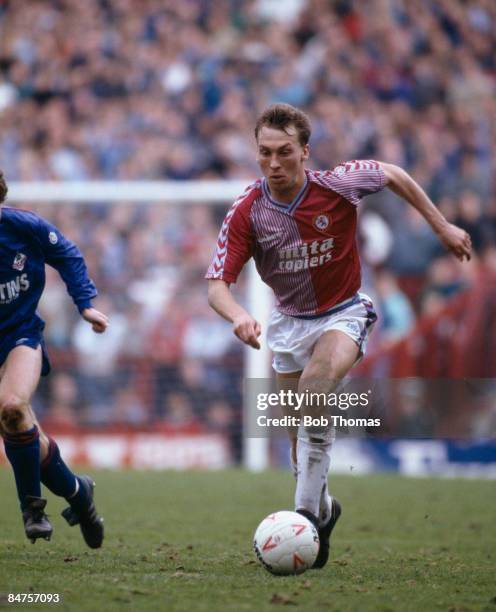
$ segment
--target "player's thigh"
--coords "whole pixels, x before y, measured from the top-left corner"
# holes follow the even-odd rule
[[[12,397],[18,398],[24,404],[29,405],[40,378],[42,365],[42,350],[40,345],[35,349],[25,346],[18,346],[11,351],[2,367],[2,371],[0,381],[0,400]]]
[[[340,380],[345,377],[356,361],[359,356],[359,346],[346,334],[338,330],[330,330],[323,333],[315,344],[311,357],[300,378],[299,387],[299,393],[309,392],[312,399],[304,403],[301,410],[302,416],[320,417],[324,415],[328,416],[330,408],[326,400],[327,395],[335,390]]]
[[[314,346],[310,360],[302,374],[302,379],[317,378],[332,380],[339,380],[343,378],[353,366],[359,356],[359,348],[353,339],[343,332],[338,330],[330,330],[323,333]]]

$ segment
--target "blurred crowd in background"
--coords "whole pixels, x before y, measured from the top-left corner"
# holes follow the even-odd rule
[[[312,119],[311,164],[324,169],[349,159],[373,158],[401,165],[417,178],[447,217],[471,232],[476,255],[472,263],[462,265],[444,251],[422,217],[387,190],[368,198],[361,211],[360,238],[364,267],[364,289],[374,297],[381,319],[369,350],[407,335],[420,315],[437,313],[451,297],[470,284],[482,265],[496,269],[496,133],[496,3],[492,0],[284,0],[223,0],[143,1],[121,0],[0,0],[0,164],[9,181],[93,179],[251,179],[257,176],[253,132],[255,118],[267,104],[283,101],[305,109]],[[124,201],[115,205],[44,205],[37,208],[80,246],[102,296],[97,307],[111,315],[112,324],[104,338],[96,338],[69,306],[62,287],[50,273],[42,313],[47,322],[47,340],[59,363],[38,400],[47,422],[140,425],[153,422],[172,430],[232,430],[240,415],[242,349],[226,324],[207,308],[204,277],[225,207],[134,205]]]

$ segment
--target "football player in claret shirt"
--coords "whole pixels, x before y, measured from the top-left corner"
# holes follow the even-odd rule
[[[364,196],[388,187],[420,212],[446,248],[461,260],[470,258],[471,240],[465,231],[447,222],[419,185],[402,169],[394,165],[371,160],[352,160],[325,171],[314,171],[304,168],[309,156],[310,121],[302,111],[285,104],[276,104],[266,109],[255,124],[257,158],[263,177],[249,186],[227,213],[219,235],[216,251],[206,276],[209,281],[209,303],[216,312],[233,324],[233,333],[246,344],[258,350],[261,326],[232,296],[230,287],[249,258],[253,257],[260,277],[274,291],[276,303],[267,331],[267,342],[273,353],[273,367],[276,372],[279,388],[312,393],[331,393],[365,352],[367,340],[376,318],[373,305],[369,297],[360,292],[360,265],[356,241],[357,207]],[[313,522],[319,530],[320,548],[314,567],[322,568],[328,560],[330,534],[341,512],[339,502],[328,494],[327,482],[331,448],[334,435],[333,427],[315,426],[290,429],[292,465],[296,478],[295,509]],[[304,406],[303,414],[315,415],[314,406]]]
[[[13,468],[26,536],[34,542],[39,538],[51,539],[52,527],[45,513],[46,500],[41,497],[41,482],[56,495],[64,497],[70,505],[61,513],[70,525],[79,525],[86,544],[92,548],[100,548],[103,540],[103,519],[98,516],[93,500],[94,483],[89,476],[75,476],[62,459],[56,442],[42,432],[31,407],[31,399],[41,375],[48,375],[50,366],[42,334],[44,323],[35,311],[45,286],[45,263],[58,271],[81,315],[97,334],[104,332],[108,324],[107,317],[92,307],[91,301],[98,293],[89,277],[84,260],[78,248],[63,236],[58,229],[34,213],[1,206],[0,211],[0,432],[4,440],[6,455]],[[5,180],[0,170],[0,205],[8,192]]]

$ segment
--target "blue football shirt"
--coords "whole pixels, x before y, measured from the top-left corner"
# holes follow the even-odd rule
[[[32,319],[39,319],[36,310],[45,285],[45,263],[57,270],[65,283],[69,294],[80,311],[91,306],[91,299],[97,295],[97,290],[88,275],[87,268],[82,255],[78,248],[70,241],[54,226],[33,212],[1,206],[0,211],[0,333],[8,331]]]

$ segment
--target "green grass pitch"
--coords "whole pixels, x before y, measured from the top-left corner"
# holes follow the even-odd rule
[[[322,571],[309,571],[298,577],[273,577],[256,562],[251,547],[253,533],[260,520],[271,511],[291,508],[294,485],[290,473],[274,471],[256,475],[237,470],[210,473],[95,472],[97,503],[106,525],[106,538],[103,549],[94,552],[84,547],[77,527],[71,528],[59,517],[64,501],[49,495],[48,510],[54,525],[53,541],[32,544],[24,537],[11,472],[0,468],[0,535],[0,593],[62,593],[63,605],[50,608],[79,611],[92,610],[243,611],[290,609],[316,611],[376,610],[447,611],[496,610],[496,487],[495,482],[427,479],[407,479],[396,476],[338,476],[330,478],[331,490],[342,502],[343,514],[333,535],[331,563]],[[1,609],[48,608],[40,604],[8,605],[2,597]]]

